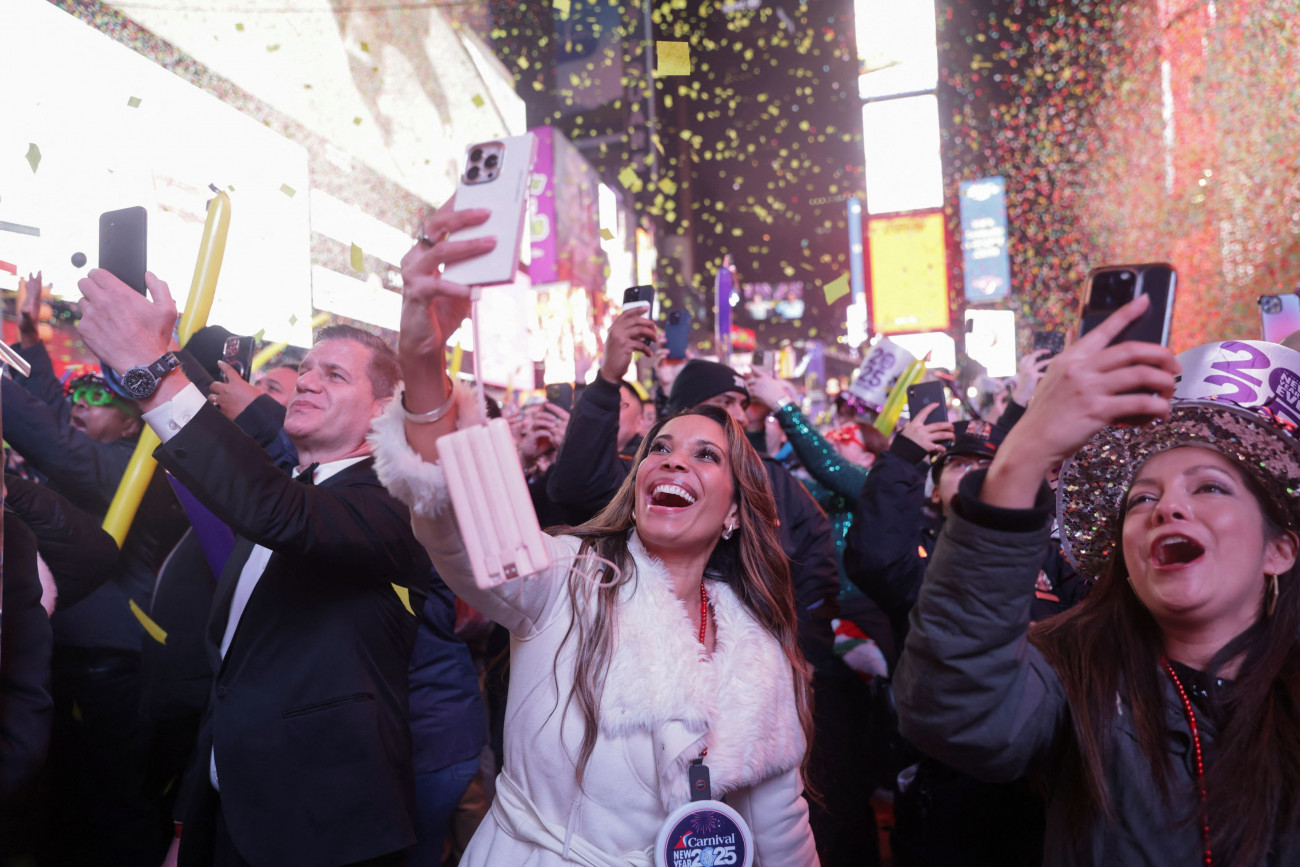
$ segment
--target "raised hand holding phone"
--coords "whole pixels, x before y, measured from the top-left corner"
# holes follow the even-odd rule
[[[659,340],[658,328],[652,320],[646,317],[644,308],[635,307],[625,310],[615,319],[606,336],[605,349],[600,368],[600,376],[609,382],[616,383],[622,380],[637,353],[648,353]]]
[[[484,210],[490,214],[484,220],[447,230],[442,236],[425,234],[425,238],[436,244],[440,237],[456,241],[466,241],[487,237],[496,238],[494,247],[480,256],[446,262],[443,275],[445,279],[472,287],[510,283],[516,278],[528,202],[528,184],[536,151],[536,138],[531,132],[524,135],[477,143],[467,148],[465,162],[453,201],[458,211]]]
[[[995,506],[1020,509],[1032,507],[1045,474],[1065,460],[1103,428],[1121,421],[1167,416],[1180,366],[1169,348],[1153,343],[1137,341],[1114,342],[1131,324],[1141,319],[1151,307],[1152,298],[1142,295],[1118,309],[1054,359],[1036,389],[1033,401],[999,448],[981,492],[981,499]]]

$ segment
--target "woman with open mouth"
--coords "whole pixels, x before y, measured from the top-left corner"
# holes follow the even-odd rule
[[[1028,774],[1042,783],[1049,804],[1045,865],[1283,865],[1300,863],[1300,593],[1295,585],[1300,517],[1300,449],[1291,424],[1224,400],[1171,400],[1180,366],[1168,350],[1148,343],[1109,343],[1146,308],[1140,297],[1058,357],[988,470],[967,477],[928,570],[895,684],[902,734],[942,761],[992,781]],[[1043,474],[1062,464],[1058,510],[1066,552],[1081,573],[1097,579],[1091,594],[1073,610],[1030,627],[1029,609],[1048,528],[1050,497]]]
[[[446,371],[446,341],[469,312],[468,289],[441,279],[441,265],[480,254],[489,244],[445,240],[447,233],[482,220],[482,216],[443,206],[403,261],[404,296],[399,348],[406,390],[375,424],[376,470],[394,495],[412,505],[413,527],[444,581],[466,602],[509,629],[512,637],[504,764],[492,808],[460,860],[464,866],[549,865],[753,864],[810,867],[819,863],[801,790],[811,730],[810,673],[797,644],[794,596],[788,568],[776,531],[777,513],[766,472],[739,425],[723,410],[706,405],[654,425],[634,458],[634,469],[610,504],[589,522],[544,538],[550,564],[532,574],[499,581],[476,579],[462,535],[480,529],[459,526],[438,461],[442,437],[477,421],[477,402],[463,386],[453,387]],[[680,819],[700,796],[725,802],[709,814]],[[750,839],[718,818],[729,809],[753,830]]]

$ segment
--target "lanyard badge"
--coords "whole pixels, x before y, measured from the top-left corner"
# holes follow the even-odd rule
[[[712,799],[708,768],[701,757],[691,762],[689,773],[690,802],[671,813],[658,833],[655,849],[655,867],[751,867],[754,858],[752,833],[739,813],[724,803]]]

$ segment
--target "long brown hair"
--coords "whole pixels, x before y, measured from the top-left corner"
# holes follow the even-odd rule
[[[796,605],[788,563],[776,532],[777,511],[764,465],[737,423],[724,410],[711,406],[700,406],[674,416],[699,415],[722,426],[739,515],[736,531],[729,540],[719,540],[705,569],[705,578],[727,583],[755,620],[779,642],[792,668],[796,708],[807,743],[812,744],[812,700],[808,668],[797,641]],[[575,637],[577,646],[573,688],[567,700],[576,700],[585,724],[577,765],[577,779],[580,787],[598,735],[600,698],[614,646],[615,611],[622,586],[634,579],[634,566],[628,547],[628,532],[633,526],[637,471],[667,419],[657,422],[645,436],[635,456],[630,473],[609,504],[588,522],[564,532],[581,538],[580,554],[592,554],[618,565],[618,573],[603,565],[596,577],[601,582],[592,599],[592,579],[577,564],[570,572],[567,590],[574,615],[561,646]]]
[[[1217,756],[1205,773],[1212,847],[1216,864],[1257,864],[1263,861],[1277,832],[1294,829],[1300,821],[1300,802],[1296,791],[1300,775],[1300,589],[1293,583],[1300,574],[1300,565],[1278,578],[1280,590],[1273,615],[1261,618],[1217,653],[1210,665],[1212,674],[1228,661],[1242,658],[1238,677],[1222,694]],[[1107,775],[1119,695],[1127,699],[1140,746],[1147,757],[1153,777],[1168,802],[1172,790],[1167,761],[1162,635],[1157,624],[1132,589],[1119,544],[1110,564],[1086,599],[1072,610],[1032,626],[1028,635],[1058,673],[1071,708],[1075,736],[1071,748],[1076,777],[1083,783],[1068,794],[1072,827],[1080,836],[1097,817],[1111,818],[1111,796]],[[1286,531],[1281,516],[1274,515],[1255,478],[1237,468],[1263,513],[1266,539],[1273,540]]]

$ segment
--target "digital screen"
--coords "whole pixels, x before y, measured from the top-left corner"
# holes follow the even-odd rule
[[[942,212],[923,215],[872,219],[868,224],[873,322],[874,331],[885,334],[941,330],[948,328],[950,322],[944,230]]]

